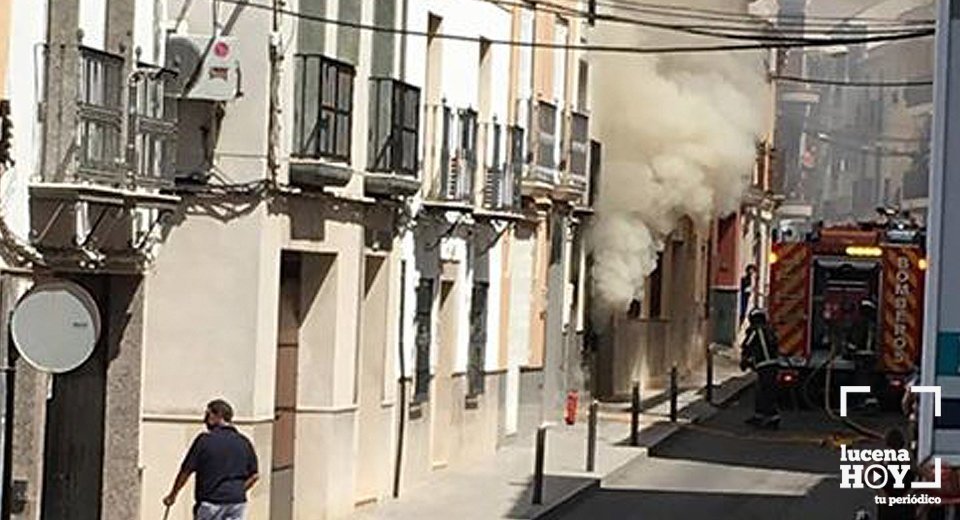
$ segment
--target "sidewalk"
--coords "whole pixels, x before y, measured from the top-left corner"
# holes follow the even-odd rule
[[[495,456],[473,466],[438,471],[429,479],[416,487],[405,490],[399,500],[389,500],[360,510],[350,517],[355,520],[386,519],[447,519],[455,515],[458,520],[487,520],[497,518],[528,519],[540,517],[589,489],[599,486],[600,480],[637,457],[644,456],[648,450],[677,431],[682,426],[669,423],[669,398],[664,392],[648,393],[652,394],[642,404],[640,447],[630,447],[628,443],[630,423],[629,404],[602,404],[598,424],[596,471],[590,474],[585,471],[587,429],[585,415],[581,412],[576,425],[550,425],[547,435],[543,506],[531,505],[532,479],[535,452],[533,435],[518,438],[499,449]],[[716,413],[716,408],[703,401],[703,373],[679,383],[681,392],[678,397],[678,423],[687,422]],[[752,382],[752,377],[743,375],[724,354],[717,354],[715,365],[714,403],[721,403],[737,394]]]

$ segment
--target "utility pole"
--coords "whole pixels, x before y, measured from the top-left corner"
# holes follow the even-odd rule
[[[960,148],[952,144],[960,135],[958,120],[960,114],[960,65],[960,0],[940,0],[936,32],[933,130],[929,197],[928,242],[929,267],[927,271],[923,352],[921,375],[922,384],[941,387],[941,417],[934,416],[933,394],[920,395],[918,462],[923,463],[940,456],[945,466],[957,467],[960,463],[960,418],[956,412],[960,406],[960,317],[960,305],[960,228]]]

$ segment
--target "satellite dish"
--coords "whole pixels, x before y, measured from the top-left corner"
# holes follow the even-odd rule
[[[75,283],[64,281],[54,281],[39,284],[25,294],[19,301],[13,311],[11,322],[12,339],[20,355],[38,370],[57,374],[71,371],[83,364],[91,355],[97,343],[101,330],[100,314],[94,298],[84,289]]]

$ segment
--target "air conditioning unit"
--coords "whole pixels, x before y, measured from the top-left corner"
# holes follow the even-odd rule
[[[241,72],[237,49],[237,38],[218,36],[218,37],[187,35],[169,35],[166,44],[166,68],[178,71],[177,79],[171,90],[174,94],[186,99],[217,101],[230,101],[235,99],[241,94]]]

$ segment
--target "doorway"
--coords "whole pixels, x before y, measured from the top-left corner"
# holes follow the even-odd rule
[[[452,421],[454,401],[453,396],[453,371],[456,347],[457,329],[457,306],[454,280],[442,280],[440,290],[439,331],[434,399],[432,442],[432,465],[435,469],[445,467],[449,464],[450,454],[450,441],[452,434]]]
[[[389,447],[391,416],[383,406],[386,362],[387,356],[387,332],[389,301],[389,269],[384,256],[368,255],[365,262],[364,287],[362,306],[361,350],[360,354],[358,427],[359,445],[355,493],[355,503],[359,505],[375,501],[385,493],[388,484],[390,455]]]
[[[301,268],[300,255],[295,253],[283,253],[281,259],[275,392],[275,409],[271,472],[271,520],[291,520],[293,515],[294,473],[297,387],[299,334],[301,319],[300,291],[301,287]]]

